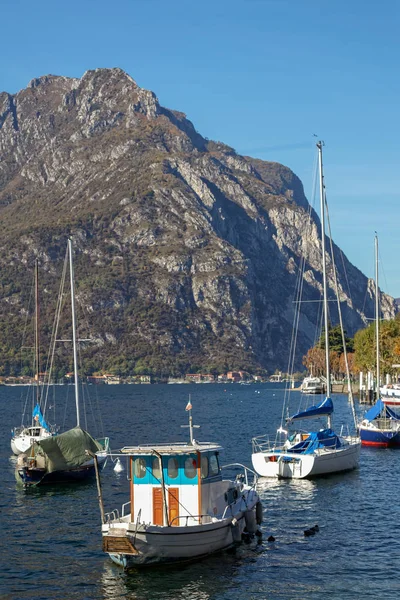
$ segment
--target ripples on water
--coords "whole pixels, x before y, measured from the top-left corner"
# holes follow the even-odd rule
[[[259,489],[264,504],[263,542],[259,545],[241,546],[236,553],[222,553],[200,562],[172,567],[125,573],[113,564],[101,550],[100,521],[95,484],[87,484],[24,491],[15,485],[14,459],[10,459],[9,431],[20,419],[20,390],[2,387],[0,393],[2,409],[1,458],[3,481],[0,503],[1,544],[0,549],[0,599],[5,600],[31,599],[35,600],[116,599],[141,600],[269,600],[316,599],[328,594],[330,599],[359,599],[398,595],[400,591],[398,568],[400,552],[397,530],[399,519],[398,490],[400,451],[362,449],[359,471],[310,481],[282,481],[260,480]],[[187,439],[187,430],[179,428],[188,419],[184,409],[190,392],[195,423],[201,424],[199,439],[219,442],[224,446],[223,463],[242,462],[251,466],[251,437],[266,432],[273,433],[279,424],[284,392],[271,385],[254,386],[224,385],[170,385],[166,386],[102,386],[90,391],[98,393],[107,432],[115,449],[128,444]],[[128,500],[126,472],[116,475],[110,462],[103,473],[103,491],[106,510],[119,507]],[[350,418],[347,398],[335,395],[335,429]],[[317,523],[321,530],[312,537],[304,537],[304,530]],[[268,543],[267,537],[272,534],[276,542]]]

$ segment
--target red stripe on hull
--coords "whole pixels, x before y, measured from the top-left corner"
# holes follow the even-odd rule
[[[371,446],[375,447],[386,448],[390,446],[390,443],[388,442],[380,442],[366,441],[362,440],[361,443],[364,446]]]

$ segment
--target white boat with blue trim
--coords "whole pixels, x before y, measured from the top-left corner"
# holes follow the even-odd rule
[[[213,443],[200,443],[193,439],[193,428],[190,414],[190,442],[124,447],[117,456],[126,455],[128,463],[128,478],[130,482],[130,500],[122,506],[121,514],[118,510],[104,514],[101,500],[103,550],[108,553],[113,561],[126,569],[133,567],[194,560],[231,547],[241,541],[243,535],[253,537],[260,534],[258,527],[262,519],[262,506],[256,490],[257,475],[243,465],[228,465],[224,468],[239,468],[241,472],[233,479],[224,479],[219,460],[221,446]]]
[[[260,436],[252,440],[253,447],[252,460],[253,467],[258,474],[265,477],[273,477],[289,479],[299,479],[310,478],[322,475],[352,470],[358,466],[361,442],[357,436],[346,436],[338,435],[329,427],[315,431],[297,431],[291,434],[281,428],[279,433],[286,436],[285,442],[281,443],[271,440],[266,436]],[[327,398],[318,405],[311,408],[316,409],[321,408],[320,416],[329,404],[333,408],[332,401]],[[307,418],[303,413],[299,418]],[[320,407],[323,403],[326,407]]]
[[[286,425],[290,425],[306,419],[326,418],[325,427],[314,431],[304,430],[289,431],[283,428],[283,418],[274,440],[270,440],[268,435],[255,437],[252,441],[252,463],[255,470],[259,475],[266,477],[291,478],[300,479],[351,470],[358,466],[361,443],[360,438],[356,435],[338,435],[332,429],[331,419],[334,408],[333,403],[330,397],[331,393],[329,344],[329,335],[325,335],[325,367],[326,397],[317,404],[297,412],[286,419]],[[325,207],[326,203],[322,161],[322,142],[318,142],[320,186],[321,220],[321,239],[323,284],[324,330],[329,332],[327,286],[325,242]],[[354,407],[352,405],[354,424],[356,428],[356,421]]]

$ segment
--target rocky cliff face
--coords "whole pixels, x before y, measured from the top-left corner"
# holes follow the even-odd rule
[[[130,371],[150,367],[157,372],[178,372],[190,369],[263,368],[270,370],[287,367],[299,273],[303,289],[303,300],[321,300],[321,248],[319,219],[311,212],[300,181],[287,167],[238,155],[226,145],[209,141],[200,136],[182,113],[161,107],[154,93],[141,88],[121,69],[100,69],[87,72],[80,80],[48,75],[31,81],[27,88],[14,95],[0,93],[0,265],[2,270],[0,304],[2,353],[10,357],[18,347],[34,259],[39,257],[44,301],[42,321],[49,329],[67,236],[73,235],[78,299],[82,308],[81,333],[97,341],[87,349],[89,369],[104,367]],[[373,315],[373,284],[344,257],[338,264],[340,298],[346,330],[351,335]],[[319,303],[306,302],[301,315],[298,342],[298,361],[314,342],[320,318]],[[382,294],[384,316],[393,316],[397,309],[392,298]],[[333,298],[333,269],[329,258],[329,284]],[[332,322],[336,323],[336,308],[331,302]],[[305,260],[305,272],[301,276],[300,262]]]

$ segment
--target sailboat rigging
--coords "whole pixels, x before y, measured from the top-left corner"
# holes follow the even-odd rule
[[[394,408],[385,404],[380,396],[380,354],[379,331],[380,311],[379,296],[378,277],[379,273],[378,260],[378,236],[375,234],[375,328],[376,350],[376,384],[377,396],[376,403],[365,413],[364,417],[359,426],[359,431],[362,445],[379,447],[383,448],[392,447],[400,447],[400,416],[395,412]]]
[[[284,442],[271,444],[267,436],[260,436],[252,439],[252,462],[255,470],[260,476],[287,478],[304,478],[350,470],[358,466],[360,447],[360,441],[358,437],[337,435],[332,428],[332,415],[334,407],[331,397],[331,380],[330,376],[328,301],[325,237],[325,209],[326,201],[323,171],[322,150],[323,144],[320,140],[317,144],[318,153],[321,226],[322,267],[323,283],[323,311],[325,335],[325,351],[326,397],[318,403],[287,418],[286,422],[289,426],[295,422],[306,419],[326,417],[326,426],[318,431],[309,431],[305,432],[297,430],[290,433],[283,426],[283,418],[278,433],[287,437]]]
[[[66,259],[69,259],[72,324],[73,357],[74,369],[76,420],[75,427],[59,435],[33,443],[29,449],[18,457],[18,463],[16,473],[17,480],[22,482],[24,486],[75,481],[85,479],[95,475],[94,459],[91,455],[96,454],[98,464],[103,467],[106,461],[109,444],[108,437],[101,440],[96,440],[80,426],[80,407],[77,350],[75,296],[75,288],[72,249],[72,240],[69,238]]]
[[[39,323],[39,282],[38,262],[36,259],[35,264],[35,315],[34,338],[34,361],[35,383],[35,390],[33,396],[33,404],[31,425],[27,427],[20,427],[12,429],[11,448],[14,454],[18,455],[24,452],[36,441],[42,440],[52,436],[54,432],[46,422],[42,404],[40,378],[40,346]]]

